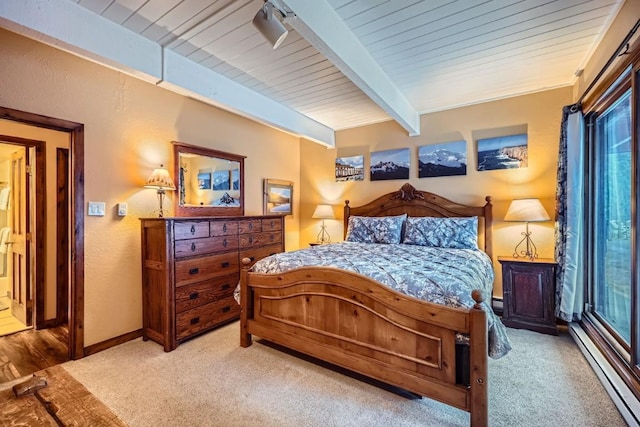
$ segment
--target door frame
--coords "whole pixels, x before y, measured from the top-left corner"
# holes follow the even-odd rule
[[[70,219],[71,236],[70,241],[71,274],[69,286],[70,294],[69,302],[70,306],[69,317],[69,357],[73,360],[84,357],[84,124],[22,111],[0,106],[0,118],[14,121],[34,126],[68,133],[70,137],[71,163],[70,171],[72,175],[70,192],[71,200],[70,208],[71,212]]]

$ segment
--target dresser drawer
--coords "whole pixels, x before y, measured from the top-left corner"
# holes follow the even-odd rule
[[[240,313],[240,307],[232,296],[224,299],[200,306],[184,312],[176,314],[176,336],[177,340],[182,340],[191,336],[199,332],[213,327],[220,324],[234,319],[238,317]]]
[[[186,221],[184,222],[176,222],[174,225],[174,234],[176,240],[189,239],[194,238],[209,237],[209,221]]]
[[[219,236],[238,235],[238,221],[210,221],[210,236]]]
[[[249,258],[251,261],[251,266],[257,261],[270,255],[282,252],[282,244],[275,244],[252,249],[240,250],[240,261],[245,258]]]
[[[176,303],[176,312],[182,312],[194,308],[201,305],[206,304],[233,296],[233,292],[239,281],[239,274],[233,274],[233,275],[217,278],[180,287],[176,289],[175,299]]]
[[[263,219],[261,222],[262,231],[266,232],[267,231],[278,231],[282,229],[282,221],[279,219],[275,219],[271,218],[273,219]]]
[[[237,252],[226,253],[179,260],[175,261],[175,286],[178,287],[198,282],[217,277],[221,277],[235,273],[239,271],[239,261]]]
[[[238,230],[239,234],[242,234],[259,232],[262,230],[261,225],[262,225],[261,220],[257,219],[253,220],[245,220],[239,221],[239,228]]]
[[[279,243],[281,242],[281,237],[282,237],[280,232],[263,232],[261,233],[257,233],[242,235],[240,235],[240,240],[239,244],[240,248],[249,248],[257,246],[261,246]]]
[[[239,244],[238,237],[236,236],[216,236],[207,238],[182,240],[175,242],[175,257],[180,258],[206,254],[214,252],[219,252],[233,250],[237,249]]]

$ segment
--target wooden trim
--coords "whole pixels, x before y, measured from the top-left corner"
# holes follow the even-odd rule
[[[57,200],[56,207],[56,313],[56,318],[57,324],[63,324],[68,322],[69,294],[69,201],[69,150],[64,148],[56,148],[56,155],[57,178],[56,193]]]
[[[70,280],[70,292],[69,343],[70,360],[84,357],[84,128],[83,124],[22,111],[0,106],[0,118],[19,122],[34,126],[66,132],[70,134],[71,157],[73,177],[71,192],[72,207],[71,212],[71,250],[72,272]]]
[[[110,348],[138,338],[142,337],[142,329],[137,330],[112,338],[106,340],[86,347],[84,350],[84,355],[88,356]]]
[[[634,375],[628,362],[611,345],[602,335],[595,323],[587,314],[579,323],[597,348],[633,393],[637,399],[640,399],[640,378]]]

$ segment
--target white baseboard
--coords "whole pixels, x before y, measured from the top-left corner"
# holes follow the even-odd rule
[[[569,332],[596,374],[614,403],[629,426],[636,427],[640,427],[640,402],[622,380],[617,373],[593,343],[586,333],[578,323],[569,323]]]

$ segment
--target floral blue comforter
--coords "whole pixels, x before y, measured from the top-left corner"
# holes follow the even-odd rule
[[[471,297],[471,290],[481,289],[489,302],[491,298],[494,274],[490,259],[483,251],[468,249],[450,249],[401,244],[381,244],[346,242],[340,242],[296,251],[277,254],[260,260],[253,266],[252,271],[259,273],[279,273],[306,266],[327,266],[355,272],[369,277],[395,290],[410,296],[445,306],[471,308],[475,303]],[[489,330],[489,356],[497,359],[507,354],[511,348],[504,325],[491,309],[486,301],[483,305],[487,314]]]

